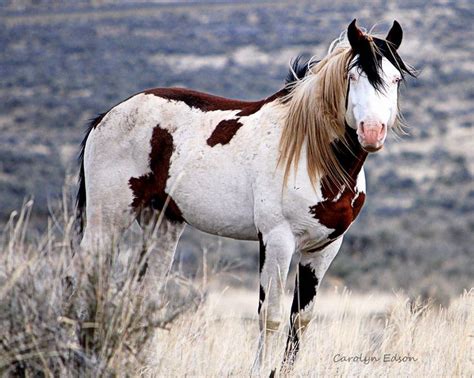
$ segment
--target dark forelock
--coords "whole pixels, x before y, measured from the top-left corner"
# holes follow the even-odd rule
[[[405,64],[391,43],[385,40],[374,37],[367,36],[363,42],[358,47],[357,55],[350,68],[356,67],[367,76],[368,80],[375,89],[380,90],[384,87],[384,82],[380,74],[381,72],[382,61],[383,57],[387,58],[399,71],[403,79],[407,74],[414,77],[416,76],[415,72],[412,68]]]

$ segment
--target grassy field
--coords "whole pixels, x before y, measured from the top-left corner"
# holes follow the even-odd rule
[[[402,295],[354,295],[343,293],[322,293],[319,299],[315,317],[305,335],[301,352],[294,368],[294,376],[406,376],[416,377],[439,376],[472,376],[474,370],[472,358],[473,348],[473,293],[467,293],[459,298],[453,299],[448,308],[439,308],[413,301]],[[205,305],[196,312],[184,315],[171,326],[169,331],[158,331],[151,352],[149,365],[140,371],[150,375],[191,376],[248,376],[253,361],[258,334],[257,320],[253,314],[256,306],[256,292],[228,290],[211,294]],[[280,355],[275,356],[275,366],[279,365],[286,339],[287,326],[280,330]]]
[[[257,345],[258,331],[256,312],[258,292],[233,286],[223,287],[222,274],[201,274],[191,280],[175,272],[156,284],[153,295],[146,295],[140,277],[144,262],[139,252],[153,253],[158,242],[152,235],[129,235],[119,243],[120,248],[76,253],[73,221],[66,209],[50,219],[48,230],[44,235],[34,234],[28,225],[32,205],[29,201],[19,213],[14,213],[0,236],[0,372],[3,376],[140,376],[249,376]],[[292,375],[309,376],[473,376],[473,317],[474,291],[466,292],[459,298],[452,298],[448,306],[442,307],[431,302],[409,299],[405,294],[350,294],[347,290],[325,289],[320,294],[314,318],[303,339],[303,346]],[[278,367],[286,338],[287,324],[280,329],[279,352],[273,356],[273,365]],[[204,272],[213,272],[211,268],[205,267]],[[223,274],[239,274],[231,270]]]

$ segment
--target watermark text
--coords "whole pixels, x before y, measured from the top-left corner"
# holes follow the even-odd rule
[[[351,356],[338,353],[333,356],[333,362],[338,363],[361,363],[367,365],[371,363],[379,362],[386,363],[405,363],[414,362],[418,361],[418,358],[408,355],[402,355],[395,353],[394,354],[388,353],[384,353],[383,355],[375,356],[364,355],[361,353]]]

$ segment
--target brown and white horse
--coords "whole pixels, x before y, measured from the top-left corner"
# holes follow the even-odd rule
[[[382,148],[389,129],[397,125],[399,82],[411,72],[396,52],[402,40],[402,30],[396,20],[384,40],[368,34],[357,28],[355,20],[349,25],[346,35],[335,41],[322,61],[300,64],[297,60],[291,70],[293,76],[281,91],[261,101],[251,102],[232,100],[181,88],[157,88],[136,94],[94,120],[83,143],[78,209],[80,215],[86,210],[85,228],[81,246],[89,249],[101,238],[123,232],[146,210],[164,213],[164,219],[158,231],[163,243],[160,253],[149,256],[147,278],[152,283],[159,271],[170,266],[177,243],[186,224],[209,233],[237,239],[260,240],[260,302],[258,309],[261,334],[254,371],[258,372],[269,355],[268,350],[282,321],[281,300],[292,256],[297,252],[299,260],[285,359],[291,365],[299,347],[301,333],[311,319],[317,289],[327,269],[340,248],[344,235],[361,210],[366,195],[363,165],[368,154]]]

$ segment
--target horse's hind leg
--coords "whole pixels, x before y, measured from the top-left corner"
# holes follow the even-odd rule
[[[102,274],[97,263],[110,261],[111,248],[117,248],[122,232],[129,227],[135,218],[130,207],[132,200],[132,191],[128,188],[126,179],[117,177],[108,177],[100,171],[96,171],[88,174],[86,178],[86,193],[87,197],[85,227],[80,246],[80,251],[73,256],[66,280],[65,295],[71,297],[79,295],[74,305],[78,313],[84,320],[89,316],[88,312],[87,299],[82,297],[85,293],[81,290],[77,291],[79,283],[96,269],[99,268],[98,274]]]
[[[163,286],[170,271],[173,263],[175,253],[179,239],[185,227],[185,223],[181,222],[174,222],[164,218],[159,220],[159,224],[143,224],[141,221],[141,225],[144,230],[144,240],[149,246],[145,245],[141,255],[146,259],[143,263],[143,268],[138,279],[143,279],[146,294],[156,293],[159,288]]]
[[[96,248],[106,251],[116,243],[124,231],[129,227],[136,217],[132,211],[130,205],[134,199],[131,191],[128,187],[126,179],[95,178],[89,181],[95,185],[88,185],[87,196],[86,221],[86,225],[81,243],[81,249],[92,250]],[[103,185],[99,185],[102,181]]]

